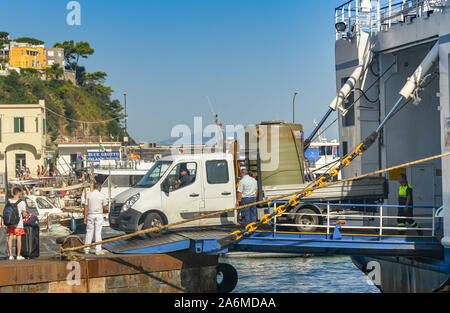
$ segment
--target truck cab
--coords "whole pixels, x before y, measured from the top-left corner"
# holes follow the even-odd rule
[[[209,154],[187,155],[182,154],[166,157],[156,162],[140,182],[133,187],[120,194],[113,199],[109,217],[110,226],[114,229],[129,233],[161,225],[169,224],[234,207],[236,203],[236,193],[235,166],[233,154],[224,153],[211,153]],[[237,224],[237,212],[230,213],[183,224],[182,227],[211,226],[233,224]],[[182,173],[186,173],[187,177],[182,177]]]

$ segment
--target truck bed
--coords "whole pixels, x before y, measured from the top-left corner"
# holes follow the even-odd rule
[[[362,179],[338,184],[316,190],[309,197],[305,198],[305,201],[325,202],[330,201],[340,201],[360,198],[368,200],[382,199],[387,197],[386,180],[384,177],[368,177]],[[300,191],[309,185],[307,184],[297,185],[263,186],[264,199],[271,198],[299,191]],[[290,197],[283,199],[287,201]]]

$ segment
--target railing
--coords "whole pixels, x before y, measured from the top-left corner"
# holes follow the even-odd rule
[[[344,22],[347,26],[346,31],[340,31],[336,30],[336,40],[345,37],[350,37],[358,34],[362,31],[369,33],[374,33],[388,30],[394,25],[401,23],[407,23],[416,18],[424,16],[428,17],[433,12],[441,10],[445,7],[446,0],[351,0],[336,8],[335,11],[335,23]]]
[[[313,203],[306,202],[300,204],[325,208],[321,214],[298,212],[287,212],[280,216],[292,217],[288,220],[295,221],[297,215],[302,217],[301,223],[279,222],[275,216],[273,224],[275,233],[280,226],[286,227],[300,227],[304,228],[317,229],[322,232],[326,229],[327,238],[330,239],[336,227],[340,227],[342,230],[349,229],[368,231],[381,238],[386,234],[386,230],[396,231],[403,233],[408,230],[414,230],[422,233],[425,231],[430,232],[432,237],[435,237],[437,231],[441,226],[441,218],[436,217],[438,211],[443,208],[431,206],[408,206],[414,210],[421,209],[429,210],[431,214],[427,216],[419,215],[411,217],[397,215],[393,216],[387,215],[386,209],[391,208],[405,208],[407,206],[379,204],[349,204],[327,203]],[[427,221],[432,227],[410,227],[388,226],[391,219],[406,219],[411,218],[417,221]],[[269,209],[269,213],[276,208],[278,204],[284,204],[287,202],[281,201],[275,201],[270,204]],[[316,224],[309,222],[313,219],[302,219],[306,216],[312,217],[316,216],[318,221],[322,220],[323,224],[318,222]],[[362,225],[347,225],[348,222],[357,222],[363,221]],[[344,210],[354,212],[355,214],[344,213],[338,212]],[[365,213],[363,209],[371,209],[369,213]],[[366,222],[372,222],[371,225],[365,225]],[[418,222],[419,226],[422,223]]]

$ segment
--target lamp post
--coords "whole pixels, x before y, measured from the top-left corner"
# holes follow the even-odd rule
[[[293,123],[295,123],[295,100],[298,93],[299,92],[294,92],[293,101],[293,107],[292,105],[293,113]]]

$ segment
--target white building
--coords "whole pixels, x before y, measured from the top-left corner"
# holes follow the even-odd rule
[[[70,174],[73,169],[76,168],[90,167],[92,163],[95,167],[108,166],[114,166],[117,162],[121,160],[121,142],[105,142],[101,143],[85,142],[70,142],[68,143],[58,143],[58,148],[57,169],[59,174],[64,175]]]
[[[44,165],[45,153],[46,121],[45,104],[45,100],[40,100],[38,104],[0,104],[0,170],[1,178],[0,185],[4,185],[5,162],[5,155],[7,160],[7,169],[9,178],[16,177],[16,168],[30,167],[31,175],[36,175],[37,167]]]

